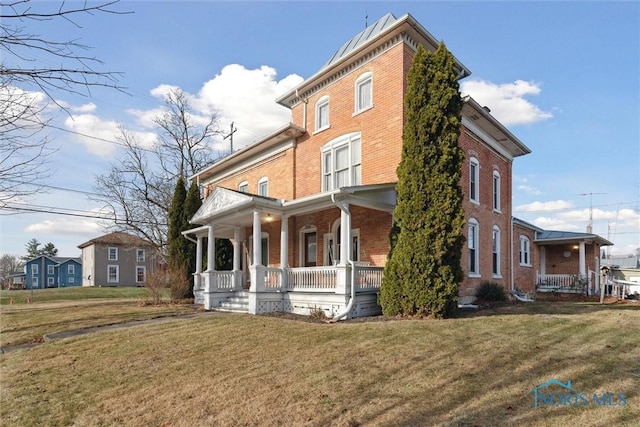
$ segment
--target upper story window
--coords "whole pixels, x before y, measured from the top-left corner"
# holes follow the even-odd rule
[[[146,255],[144,249],[137,249],[136,252],[136,258],[137,262],[145,262]]]
[[[371,108],[373,106],[372,85],[372,72],[367,72],[362,75],[356,80],[355,87],[355,113],[358,113],[367,109]]]
[[[111,261],[117,261],[118,259],[118,248],[114,247],[109,247],[108,250],[108,260]]]
[[[325,129],[329,127],[329,96],[325,96],[320,98],[317,102],[315,106],[315,131],[320,131]]]
[[[521,235],[520,238],[519,261],[521,266],[531,266],[530,242],[529,238],[525,236]]]
[[[33,264],[32,263],[31,268],[32,277],[38,275],[38,264]]]
[[[54,265],[48,265],[47,268],[47,274],[49,275],[53,275],[54,273],[54,269],[55,269]]]
[[[501,211],[501,205],[500,201],[501,197],[501,182],[500,175],[497,171],[493,171],[493,209],[496,213]]]
[[[322,164],[323,174],[322,191],[330,191],[339,188],[348,186],[361,185],[361,139],[360,132],[354,132],[337,138],[323,146],[322,151]]]
[[[266,177],[262,177],[258,182],[258,194],[261,196],[267,197],[268,195],[268,178]]]
[[[473,157],[470,159],[469,180],[469,198],[471,202],[475,203],[479,203],[479,170],[480,168],[478,160]]]
[[[479,253],[478,246],[479,226],[477,220],[473,219],[469,219],[468,228],[468,239],[467,237],[468,245],[469,271],[469,276],[479,276]]]
[[[74,275],[75,273],[75,265],[71,264],[69,264],[67,270],[69,275]]]
[[[248,193],[248,182],[244,181],[245,182],[240,183],[238,187],[239,192]]]

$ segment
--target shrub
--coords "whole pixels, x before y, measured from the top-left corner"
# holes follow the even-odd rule
[[[488,302],[503,302],[507,300],[507,297],[504,288],[500,285],[496,283],[492,282],[483,282],[477,290],[476,295],[477,299],[481,301]]]
[[[170,297],[173,302],[184,300],[192,297],[191,283],[186,274],[187,267],[183,264],[178,264],[169,268],[169,279]]]
[[[310,315],[309,313],[310,318],[317,320],[326,320],[327,318],[325,311],[320,308],[314,306],[314,308],[310,310]]]
[[[148,293],[147,302],[153,305],[160,305],[163,301],[163,295],[167,286],[167,273],[161,270],[157,270],[152,272],[147,275],[146,280],[144,286]]]

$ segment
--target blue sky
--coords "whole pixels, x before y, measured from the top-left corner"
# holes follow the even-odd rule
[[[75,17],[76,26],[66,22],[24,22],[26,29],[50,40],[75,40],[92,47],[90,54],[104,62],[99,70],[123,72],[120,82],[129,94],[99,89],[84,97],[58,92],[55,99],[67,106],[72,115],[56,115],[58,127],[114,141],[120,123],[149,142],[154,134],[148,120],[156,114],[168,87],[178,87],[191,95],[193,104],[204,112],[217,108],[222,128],[227,129],[233,120],[238,128],[234,144],[236,148],[250,143],[289,122],[289,111],[273,103],[276,97],[315,73],[344,42],[389,11],[397,17],[409,12],[473,72],[462,83],[461,90],[485,105],[533,152],[514,161],[513,204],[515,216],[549,230],[585,231],[591,207],[594,232],[614,242],[611,254],[629,254],[640,246],[640,2],[401,2],[358,1],[310,2],[123,1],[114,8],[135,13],[125,15],[97,14]],[[0,214],[0,253],[24,254],[24,244],[31,238],[54,243],[63,256],[79,256],[77,245],[105,232],[95,220],[45,213],[7,215],[3,210]],[[52,159],[53,173],[48,186],[92,192],[96,174],[105,173],[118,155],[117,145],[66,132],[51,132],[59,149]],[[50,211],[68,207],[84,213],[97,211],[101,207],[78,192],[50,189],[49,193],[16,202]]]

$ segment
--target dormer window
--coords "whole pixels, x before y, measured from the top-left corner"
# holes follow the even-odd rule
[[[365,73],[356,80],[355,87],[355,110],[354,114],[359,113],[372,107],[373,106],[372,87],[372,73],[370,72]]]
[[[361,136],[360,132],[354,132],[337,138],[326,144],[322,149],[322,156],[323,178],[322,187],[323,191],[329,191],[343,187],[352,186],[361,184]]]
[[[315,131],[317,132],[329,128],[329,96],[324,96],[319,99],[316,104],[315,109],[316,120],[315,121]]]

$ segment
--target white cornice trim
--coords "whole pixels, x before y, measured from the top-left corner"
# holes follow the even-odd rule
[[[492,137],[488,134],[482,130],[471,121],[463,116],[462,119],[462,124],[468,129],[476,135],[486,144],[491,148],[504,157],[510,161],[513,161],[514,156]]]

